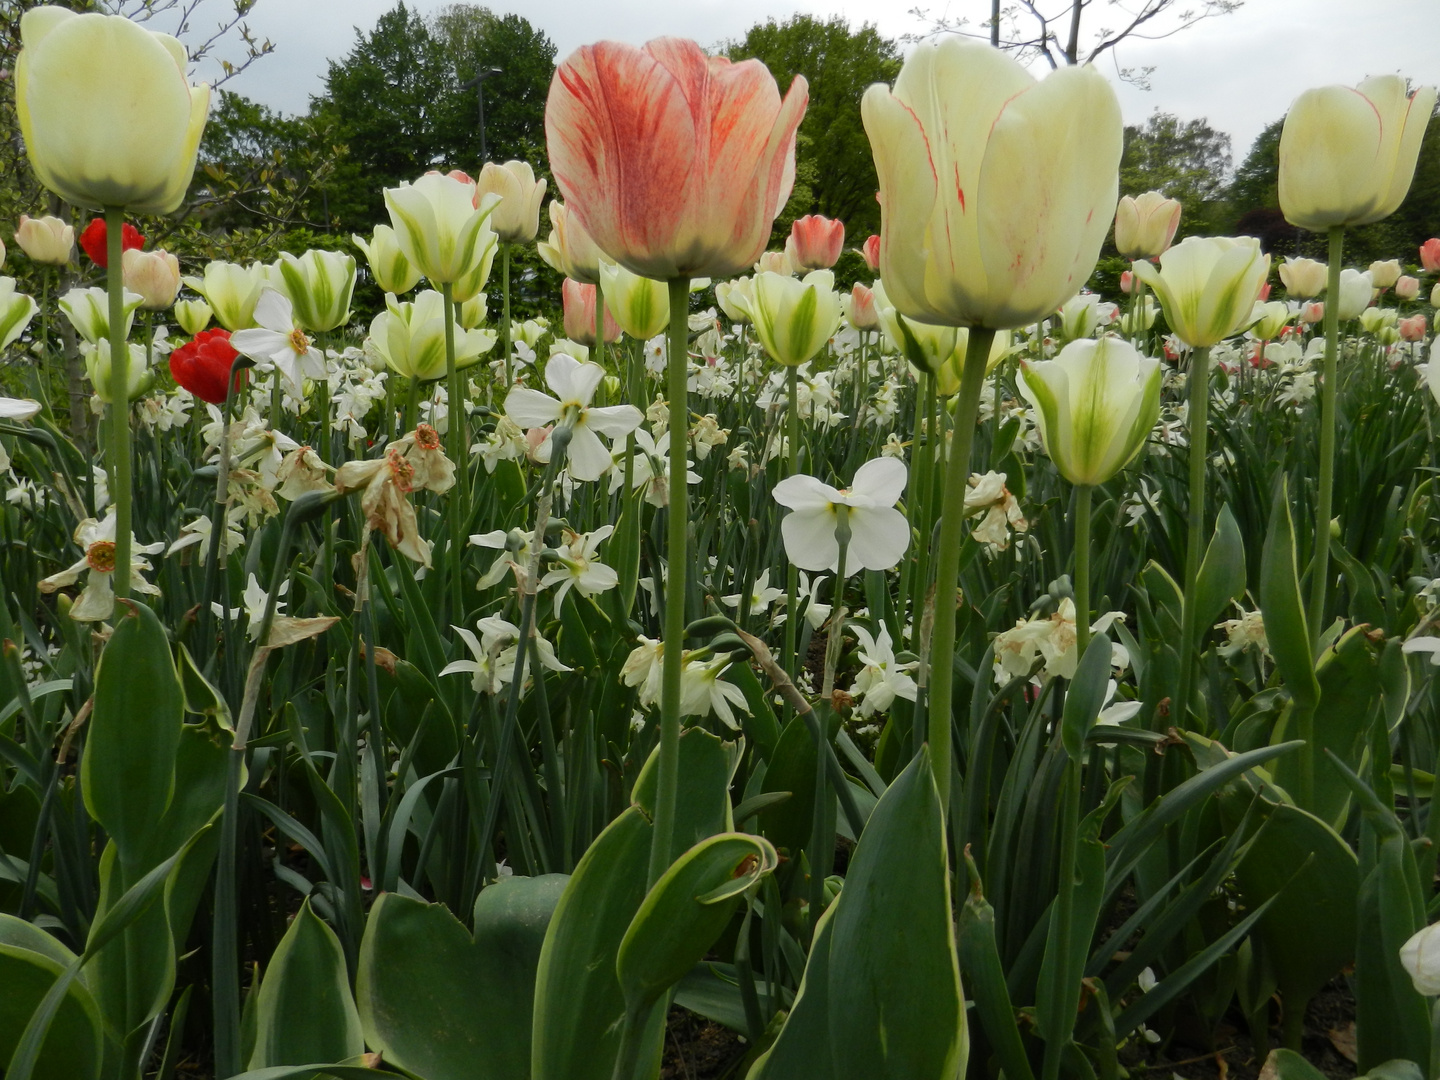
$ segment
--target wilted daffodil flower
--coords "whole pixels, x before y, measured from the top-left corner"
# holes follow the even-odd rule
[[[766,271],[755,274],[748,306],[757,335],[767,352],[776,362],[789,367],[797,367],[813,358],[836,331],[842,314],[840,298],[834,289],[834,274],[828,270],[814,270],[801,279]]]
[[[641,424],[643,416],[634,405],[591,407],[589,403],[606,372],[600,365],[579,361],[562,352],[550,357],[545,369],[545,380],[556,397],[522,386],[513,387],[505,399],[504,411],[521,428],[542,428],[548,425],[567,424],[572,428],[567,450],[569,473],[574,480],[587,481],[597,479],[612,466],[612,456],[598,437],[597,432],[613,439],[627,435]],[[543,462],[550,461],[553,430],[535,451],[535,460]]]
[[[910,541],[910,529],[904,515],[893,506],[903,494],[909,476],[905,465],[896,458],[882,457],[861,464],[849,488],[840,490],[812,476],[798,473],[779,482],[772,491],[776,501],[792,511],[781,520],[782,537],[789,560],[800,569],[837,571],[840,547],[836,535],[837,507],[846,507],[850,535],[846,556],[846,577],[863,569],[887,570],[897,565]]]
[[[282,251],[271,278],[271,285],[291,300],[295,324],[310,332],[324,332],[343,326],[350,318],[350,304],[356,277],[356,266],[353,257],[344,253],[311,249],[299,257]]]
[[[378,225],[373,230],[372,239],[368,242],[358,235],[352,234],[352,241],[365,255],[373,278],[378,286],[385,292],[398,295],[407,292],[417,284],[422,274],[408,259],[400,248],[394,229],[387,225]]]
[[[1053,361],[1022,362],[1019,386],[1023,395],[1037,409],[1037,420],[1047,452],[1067,480],[1078,485],[1097,485],[1111,478],[1137,454],[1159,416],[1161,376],[1159,360],[1143,357],[1128,343],[1114,336],[1094,340],[1082,339],[1067,344]]]
[[[116,564],[116,515],[113,508],[101,522],[89,517],[81,521],[75,530],[74,541],[85,553],[82,559],[66,569],[37,582],[38,591],[48,594],[76,583],[82,573],[87,574],[86,583],[77,601],[70,610],[70,617],[77,621],[97,622],[111,617],[115,600],[112,579]],[[152,568],[145,556],[158,553],[166,547],[163,542],[147,545],[135,544],[132,537],[130,587],[134,592],[157,596],[161,590],[143,578],[142,573]]]
[[[1182,341],[1193,347],[1210,347],[1248,326],[1252,311],[1269,271],[1270,257],[1261,253],[1258,240],[1250,237],[1231,238],[1190,236],[1161,255],[1159,268],[1144,260],[1134,263],[1134,274],[1152,288],[1160,300],[1171,329]]]
[[[407,378],[425,381],[441,379],[446,375],[445,327],[443,296],[433,290],[424,290],[411,302],[400,302],[392,295],[387,296],[387,309],[376,315],[370,327],[370,340],[376,352],[390,370]],[[457,368],[465,368],[475,363],[494,346],[497,339],[493,331],[477,329],[468,330],[457,324],[453,332]]]
[[[408,497],[411,492],[421,488],[442,494],[454,485],[454,464],[444,455],[439,436],[429,424],[420,424],[416,430],[388,445],[381,458],[346,462],[336,471],[335,488],[343,494],[361,489],[361,509],[366,518],[366,528],[382,533],[391,547],[412,560],[428,568],[431,564],[431,544],[419,536],[417,518]]]

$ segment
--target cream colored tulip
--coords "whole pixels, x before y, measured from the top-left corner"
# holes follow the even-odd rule
[[[1328,268],[1325,264],[1312,259],[1287,257],[1279,269],[1279,275],[1290,297],[1299,300],[1310,299],[1321,295],[1327,287],[1328,279]]]
[[[1271,341],[1277,338],[1290,319],[1289,305],[1282,301],[1256,302],[1252,309],[1250,332],[1255,339],[1262,341]]]
[[[760,272],[754,276],[749,307],[757,335],[770,357],[782,365],[793,367],[810,361],[828,341],[837,328],[842,314],[840,298],[834,288],[834,274],[828,270],[814,270],[801,279],[771,272]]]
[[[134,213],[169,214],[181,206],[194,171],[198,146],[208,112],[209,86],[190,86],[186,73],[189,60],[183,45],[172,36],[152,32],[124,17],[90,13],[79,15],[59,7],[43,6],[29,9],[20,19],[22,47],[14,72],[16,110],[29,159],[41,183],[70,203],[91,208],[123,207]]]
[[[111,353],[109,339],[102,338],[97,341],[82,346],[87,377],[90,381],[96,397],[108,404],[113,403],[113,389],[111,385]],[[134,401],[148,390],[154,381],[154,370],[147,367],[147,351],[144,345],[130,342],[127,346],[129,353],[129,361],[126,373],[128,388],[127,401]]]
[[[263,290],[268,284],[267,267],[256,262],[246,266],[220,261],[212,261],[205,266],[202,279],[191,276],[182,279],[188,287],[202,296],[212,308],[215,319],[224,328],[232,332],[255,327],[254,311]]]
[[[1157,257],[1169,248],[1181,218],[1181,205],[1177,199],[1169,198],[1156,191],[1148,191],[1137,197],[1125,196],[1120,199],[1115,216],[1115,245],[1122,256],[1132,259]]]
[[[465,329],[470,330],[478,328],[485,320],[487,316],[487,294],[482,292],[464,301],[455,305],[455,314],[457,323]]]
[[[174,305],[174,314],[177,322],[184,332],[193,337],[207,328],[213,315],[211,307],[204,300],[179,300]]]
[[[176,255],[158,249],[148,252],[137,249],[124,250],[122,257],[122,274],[125,288],[143,297],[141,306],[148,310],[165,310],[173,304],[182,280]]]
[[[409,261],[435,285],[452,284],[474,271],[478,254],[485,248],[484,234],[491,233],[487,221],[500,199],[494,195],[478,196],[474,182],[430,171],[415,181],[384,190],[384,198],[399,245]]]
[[[1341,270],[1338,305],[1338,318],[1344,322],[1359,317],[1374,300],[1375,290],[1373,279],[1369,271],[1362,272],[1351,268]]]
[[[341,327],[349,321],[351,300],[356,276],[356,264],[352,256],[338,252],[309,249],[299,258],[287,252],[282,252],[270,278],[271,285],[291,300],[295,325],[311,332],[323,332]]]
[[[670,308],[666,283],[642,277],[602,258],[599,268],[603,298],[607,309],[625,334],[642,341],[648,340],[664,331],[669,324]]]
[[[547,240],[538,242],[538,251],[543,260],[560,274],[585,284],[596,284],[599,280],[599,263],[601,254],[593,239],[575,217],[560,200],[552,200],[548,206],[552,229]]]
[[[445,378],[447,371],[443,296],[433,290],[425,290],[418,294],[413,302],[401,303],[393,295],[387,297],[387,309],[376,316],[371,325],[370,339],[375,350],[390,370],[407,378],[428,381]],[[490,330],[470,330],[458,325],[453,330],[457,368],[464,368],[475,363],[494,346],[498,336]]]
[[[526,162],[511,160],[501,165],[485,163],[477,180],[477,189],[480,195],[495,194],[501,198],[491,215],[490,225],[502,242],[527,244],[535,239],[539,229],[539,213],[547,184],[545,179],[536,180],[531,166]]]
[[[498,237],[487,225],[482,231],[469,267],[452,285],[452,297],[457,304],[469,301],[484,290],[488,282],[499,247]]]
[[[731,321],[738,324],[749,324],[751,320],[749,305],[753,280],[750,276],[743,276],[730,281],[716,282],[715,289],[717,304]]]
[[[893,89],[872,85],[862,100],[862,114],[878,171],[882,214],[881,271],[892,303],[906,316],[929,323],[1002,329],[1031,325],[1051,313],[1079,290],[1094,268],[1116,207],[1123,128],[1117,97],[1104,76],[1092,65],[1061,69],[1038,83],[1020,63],[985,45],[953,38],[937,44],[919,44],[906,62]]]
[[[1368,268],[1375,288],[1382,289],[1389,288],[1396,284],[1403,272],[1400,262],[1394,258],[1389,260],[1377,260],[1371,263]]]
[[[1406,80],[1398,75],[1383,75],[1364,80],[1357,87],[1329,86],[1307,90],[1296,99],[1285,119],[1279,147],[1278,195],[1281,209],[1289,223],[1315,231],[1379,221],[1396,211],[1410,188],[1424,132],[1436,102],[1436,88],[1425,86],[1407,95]]]
[[[375,226],[370,242],[365,241],[362,237],[352,234],[352,241],[365,255],[373,278],[378,286],[385,292],[398,295],[408,292],[415,287],[421,276],[419,269],[412,264],[400,248],[394,229],[384,224]]]
[[[38,305],[32,297],[16,291],[16,280],[12,277],[0,277],[0,350],[15,342],[28,326],[38,310]]]
[[[969,341],[969,328],[959,328],[956,333],[955,345],[949,357],[941,363],[935,373],[935,392],[942,398],[949,398],[959,393]],[[1012,352],[1012,335],[1010,331],[999,331],[994,336],[986,364],[987,375]]]
[[[76,331],[86,342],[93,344],[107,339],[109,335],[109,301],[107,289],[99,287],[84,288],[78,287],[70,290],[60,298],[58,305]],[[124,336],[128,337],[133,321],[134,312],[143,302],[143,297],[127,289],[123,291]]]
[[[1420,291],[1420,281],[1415,277],[1408,275],[1401,275],[1394,284],[1395,295],[1399,299],[1409,301],[1417,298]]]
[[[770,251],[763,252],[754,267],[755,273],[768,272],[792,276],[799,272],[788,250]]]
[[[21,250],[34,262],[61,266],[68,263],[74,248],[75,236],[73,227],[59,218],[49,215],[36,219],[22,214],[14,237]]]
[[[1158,268],[1145,260],[1134,263],[1134,273],[1158,295],[1172,332],[1191,347],[1208,347],[1248,327],[1256,301],[1269,273],[1270,257],[1261,253],[1258,240],[1250,237],[1229,238],[1191,236],[1161,255]]]

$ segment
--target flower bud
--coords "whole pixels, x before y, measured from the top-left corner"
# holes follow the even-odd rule
[[[158,249],[150,252],[134,249],[123,251],[122,260],[122,274],[125,288],[143,297],[141,306],[152,311],[164,310],[173,304],[180,285],[180,272],[177,258],[172,254]]]
[[[352,241],[365,254],[371,274],[377,285],[385,292],[398,295],[410,291],[417,283],[421,275],[419,269],[412,265],[399,246],[394,229],[387,225],[378,225],[373,229],[372,238],[368,243],[358,235],[352,234]]]
[[[752,277],[744,276],[728,282],[718,282],[715,286],[716,299],[720,308],[732,322],[739,324],[748,324],[751,320],[748,306],[751,293]]]
[[[1181,217],[1181,203],[1155,191],[1149,191],[1137,197],[1125,196],[1119,200],[1115,217],[1115,244],[1121,255],[1132,259],[1157,257],[1170,247]]]
[[[564,330],[567,338],[588,347],[594,345],[596,316],[595,305],[595,286],[582,283],[566,278],[562,286],[562,296],[564,315]],[[607,309],[605,313],[604,330],[606,343],[617,341],[622,331]]]
[[[309,249],[299,258],[287,252],[282,252],[275,266],[276,274],[272,275],[271,284],[291,301],[295,325],[312,332],[330,331],[346,324],[350,317],[350,304],[356,276],[356,265],[352,256],[338,252]]]
[[[482,292],[461,303],[455,305],[456,320],[459,325],[468,331],[478,328],[485,320],[487,316],[487,294]]]
[[[1300,305],[1299,321],[1312,326],[1322,321],[1324,316],[1324,304],[1316,301]]]
[[[1401,340],[1412,343],[1424,340],[1428,331],[1428,320],[1422,312],[1399,320],[1397,326]]]
[[[1440,238],[1431,238],[1419,247],[1420,260],[1423,268],[1426,272],[1434,272],[1440,269]]]
[[[840,298],[834,289],[834,276],[829,270],[814,270],[802,280],[788,275],[763,272],[756,275],[753,285],[750,308],[757,335],[773,360],[787,366],[797,366],[811,360],[827,342],[837,327],[841,316]]]
[[[1230,238],[1190,236],[1161,255],[1159,268],[1144,260],[1133,263],[1134,272],[1157,294],[1173,333],[1192,347],[1211,346],[1246,326],[1269,271],[1270,257],[1261,253],[1258,241],[1249,237]]]
[[[669,323],[670,311],[668,291],[665,283],[641,277],[615,264],[602,259],[600,269],[602,293],[607,309],[624,332],[636,340],[645,341],[663,332]]]
[[[1123,293],[1129,295],[1133,293],[1134,289],[1134,275],[1132,271],[1126,270],[1121,273],[1120,278],[1120,287]]]
[[[1399,957],[1402,966],[1412,979],[1416,992],[1427,997],[1440,995],[1440,924],[1425,927],[1410,937],[1401,947]]]
[[[94,344],[109,338],[109,297],[106,289],[99,287],[84,288],[78,287],[68,291],[59,301],[59,307],[69,320],[76,331],[87,343]],[[133,313],[143,302],[143,297],[126,289],[123,294],[125,322],[123,335],[128,337],[133,321]]]
[[[536,238],[539,226],[539,213],[547,183],[545,179],[536,180],[531,166],[525,162],[513,160],[500,165],[486,162],[477,180],[477,199],[487,194],[497,194],[501,199],[490,216],[490,226],[502,242],[528,244]]]
[[[33,261],[44,264],[61,265],[68,263],[74,247],[74,228],[57,217],[47,215],[37,219],[21,215],[18,231],[13,236],[23,252]]]
[[[552,200],[549,206],[549,215],[553,227],[547,240],[538,242],[537,249],[543,260],[559,273],[582,283],[595,284],[599,279],[600,250],[574,214],[559,200]]]
[[[203,278],[187,277],[183,279],[185,284],[204,298],[212,308],[215,319],[223,327],[232,332],[255,327],[254,312],[263,290],[268,284],[266,267],[256,262],[246,266],[220,261],[212,261],[205,266]]]
[[[1413,300],[1419,295],[1420,283],[1418,279],[1409,275],[1402,275],[1395,283],[1394,290],[1397,298],[1405,301]]]
[[[871,234],[866,240],[858,251],[866,263],[867,267],[871,273],[877,272],[879,268],[881,240],[879,234]]]
[[[185,333],[193,337],[199,334],[208,327],[213,313],[209,305],[202,300],[179,300],[174,305],[174,314],[177,322]]]
[[[34,299],[27,295],[15,291],[16,281],[11,277],[0,277],[0,350],[13,343],[25,330],[38,310],[38,306]]]
[[[1368,307],[1359,314],[1361,329],[1367,333],[1378,335],[1383,330],[1395,327],[1398,321],[1398,316],[1396,311],[1392,309],[1375,307]]]
[[[1342,322],[1359,317],[1369,306],[1374,296],[1375,287],[1370,271],[1362,272],[1349,267],[1341,271],[1338,304],[1338,317]]]
[[[111,380],[111,354],[109,341],[103,338],[92,344],[84,345],[86,372],[96,396],[106,403],[113,403]],[[127,401],[133,401],[146,392],[153,382],[154,374],[147,366],[146,348],[140,343],[130,343],[127,376],[128,390]]]
[[[1255,321],[1250,330],[1251,335],[1256,339],[1262,341],[1275,340],[1280,334],[1290,317],[1288,305],[1280,301],[1257,302],[1252,311],[1252,316]]]
[[[1385,289],[1395,285],[1402,273],[1402,269],[1398,260],[1377,260],[1368,267],[1375,288]]]
[[[880,324],[873,291],[858,281],[852,288],[851,292],[842,297],[842,308],[845,321],[855,330],[864,332],[879,329]]]
[[[794,221],[785,249],[792,264],[798,269],[804,270],[831,269],[839,259],[843,246],[845,231],[843,222],[816,215],[807,215]]]
[[[762,254],[754,267],[756,273],[767,272],[793,276],[798,271],[786,251],[775,252],[767,251]]]
[[[429,381],[444,377],[447,371],[443,296],[433,289],[418,293],[413,302],[400,303],[393,295],[387,297],[387,309],[375,316],[370,329],[370,340],[375,352],[391,371],[410,379]],[[495,332],[487,330],[467,330],[457,326],[453,331],[457,369],[477,363],[496,343]]]
[[[1114,304],[1101,304],[1099,294],[1081,293],[1065,302],[1060,311],[1061,334],[1068,340],[1091,337],[1101,326],[1106,325],[1115,318],[1116,310]]]
[[[1287,258],[1279,268],[1279,275],[1290,297],[1298,300],[1311,299],[1323,293],[1327,287],[1328,271],[1326,264],[1307,258]]]

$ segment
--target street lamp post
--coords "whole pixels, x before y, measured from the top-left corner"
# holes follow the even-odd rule
[[[480,161],[482,165],[487,160],[487,153],[485,135],[485,116],[483,92],[483,85],[485,81],[493,76],[502,74],[502,69],[492,67],[481,71],[472,79],[461,84],[461,89],[467,89],[473,86],[477,91],[479,136],[480,142]]]

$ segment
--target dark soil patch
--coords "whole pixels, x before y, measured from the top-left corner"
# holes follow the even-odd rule
[[[727,1080],[735,1075],[750,1047],[738,1033],[679,1007],[672,1007],[667,1018],[667,1032],[660,1074],[661,1080]]]

